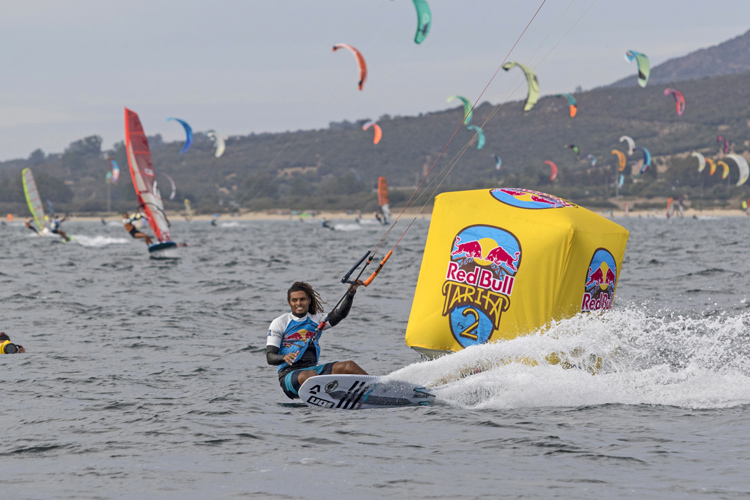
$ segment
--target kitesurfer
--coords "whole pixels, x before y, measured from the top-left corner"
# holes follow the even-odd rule
[[[39,234],[39,232],[37,228],[32,223],[32,219],[29,218],[25,220],[25,226],[29,229],[33,231],[37,234]]]
[[[131,218],[127,212],[123,212],[123,224],[126,230],[133,238],[137,238],[144,239],[147,246],[153,245],[152,239],[146,234],[139,231],[133,224],[134,221],[143,217],[137,214]]]
[[[21,345],[12,343],[8,335],[0,331],[0,354],[6,354],[25,353],[25,349]]]
[[[68,219],[68,215],[65,215],[62,219],[58,219],[56,216],[52,216],[52,217],[49,221],[49,230],[54,234],[59,234],[63,239],[66,242],[70,241],[70,239],[65,232],[60,229],[60,225]]]
[[[287,301],[292,310],[274,319],[270,326],[267,337],[266,356],[267,364],[279,366],[278,371],[279,381],[283,391],[291,399],[299,398],[298,390],[303,383],[312,376],[328,374],[355,374],[368,375],[355,361],[339,361],[322,364],[318,364],[320,352],[318,327],[326,318],[323,312],[322,299],[312,286],[304,282],[299,281],[292,284],[287,293]],[[359,281],[350,285],[349,289],[339,305],[327,316],[327,323],[324,328],[335,326],[349,314],[357,287],[363,283]]]

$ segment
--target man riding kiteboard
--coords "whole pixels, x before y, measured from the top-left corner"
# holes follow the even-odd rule
[[[266,356],[268,364],[278,366],[279,381],[283,391],[291,399],[299,399],[299,388],[310,377],[327,374],[351,374],[368,375],[355,361],[339,361],[323,364],[318,364],[320,352],[319,338],[323,330],[336,325],[347,316],[351,308],[356,289],[363,282],[357,281],[351,283],[348,291],[337,307],[327,316],[323,312],[322,301],[319,295],[309,284],[300,281],[292,284],[287,293],[287,300],[291,310],[275,319],[270,325],[267,337]]]

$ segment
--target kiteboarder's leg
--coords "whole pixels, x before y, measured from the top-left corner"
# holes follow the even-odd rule
[[[37,228],[33,225],[32,226],[31,220],[27,219],[25,222],[25,227],[33,231],[37,234],[39,234],[39,232]]]
[[[304,382],[311,377],[318,375],[327,375],[333,373],[333,368],[336,363],[326,363],[328,364],[319,365],[308,368],[296,370],[288,373],[284,376],[280,378],[280,384],[285,394],[291,399],[299,398],[298,390]]]
[[[309,369],[307,370],[299,370],[288,373],[287,375],[280,379],[282,389],[289,399],[295,399],[299,398],[299,389],[304,382],[309,378],[318,374],[314,369]]]
[[[367,375],[367,373],[352,360],[341,362],[334,362],[315,366],[309,369],[302,369],[291,372],[280,379],[281,386],[287,396],[293,399],[298,398],[298,391],[302,384],[308,379],[317,375],[342,374],[350,374]]]
[[[320,365],[308,370],[301,370],[291,373],[296,373],[296,377],[298,384],[298,388],[302,384],[309,378],[317,375],[340,374],[350,374],[367,375],[367,372],[362,369],[358,364],[350,360],[349,361],[328,363],[324,365]]]
[[[134,238],[139,239],[144,239],[147,246],[149,246],[153,243],[150,237],[146,234],[139,231],[133,226],[131,224],[131,227],[129,231],[128,231],[130,235]]]
[[[332,374],[352,374],[367,375],[367,372],[362,369],[356,362],[349,360],[350,361],[338,362],[333,363]]]
[[[52,234],[56,234],[61,236],[61,238],[66,242],[70,240],[68,238],[64,231],[60,230],[59,228],[54,226],[50,226],[50,230]]]
[[[140,239],[144,239],[147,246],[149,246],[153,243],[151,239],[148,235],[137,230],[137,229],[133,227],[129,233],[130,233],[133,238]]]

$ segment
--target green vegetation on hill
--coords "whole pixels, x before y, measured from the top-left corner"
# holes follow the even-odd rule
[[[589,207],[614,208],[616,161],[610,149],[626,150],[618,137],[628,135],[654,155],[653,167],[642,176],[637,175],[638,152],[631,156],[620,195],[647,199],[684,195],[696,206],[732,206],[750,195],[750,186],[734,187],[738,174],[733,164],[729,180],[697,172],[697,161],[688,155],[695,150],[716,158],[718,151],[717,134],[729,139],[736,154],[750,150],[748,138],[750,99],[750,73],[685,81],[672,85],[684,94],[687,102],[685,114],[677,117],[672,96],[663,96],[664,86],[601,88],[575,94],[579,109],[577,117],[569,118],[567,101],[551,96],[542,98],[533,110],[524,114],[521,102],[507,103],[499,107],[484,103],[475,109],[472,123],[483,127],[488,143],[478,151],[470,133],[462,124],[463,112],[459,105],[445,111],[410,117],[378,117],[384,135],[379,145],[372,145],[372,130],[361,131],[362,121],[332,123],[329,129],[229,137],[223,158],[214,158],[212,142],[199,131],[189,152],[180,156],[181,143],[164,143],[159,135],[149,138],[155,169],[173,177],[179,188],[174,202],[166,201],[166,209],[179,210],[187,197],[197,211],[204,213],[242,209],[330,209],[375,210],[377,204],[374,190],[378,176],[385,176],[391,189],[391,205],[403,204],[452,136],[457,132],[429,178],[452,167],[440,191],[502,186],[531,188],[554,194]],[[107,206],[105,175],[110,165],[103,157],[101,139],[95,135],[72,143],[63,154],[32,153],[28,159],[0,162],[0,212],[26,213],[20,171],[27,166],[33,169],[42,197],[50,199],[59,211],[104,212]],[[119,163],[122,173],[118,184],[111,187],[111,211],[132,210],[137,206],[122,142],[107,151]],[[546,160],[554,161],[560,169],[557,181],[550,182]],[[169,194],[168,180],[157,177],[165,201]],[[580,147],[580,160],[564,145],[572,143]],[[492,153],[502,157],[502,169],[496,172]],[[598,158],[593,168],[587,154]]]

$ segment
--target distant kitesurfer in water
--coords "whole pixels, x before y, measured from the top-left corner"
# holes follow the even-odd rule
[[[131,218],[127,212],[123,212],[123,224],[126,230],[133,238],[137,238],[144,239],[147,246],[150,246],[153,242],[150,237],[146,234],[141,232],[133,225],[133,221],[140,219],[142,216],[137,214]]]
[[[25,220],[25,227],[33,231],[37,234],[39,234],[39,232],[35,225],[32,224],[32,218],[31,220],[30,218]]]
[[[70,241],[70,239],[65,232],[60,229],[60,225],[64,222],[68,220],[68,215],[66,215],[61,219],[59,219],[53,215],[49,222],[49,227],[50,231],[54,234],[59,234],[63,239],[66,242]]]
[[[320,296],[309,284],[300,281],[292,284],[287,293],[287,300],[291,310],[275,319],[270,326],[267,337],[266,356],[268,364],[279,366],[278,371],[280,385],[285,394],[291,399],[299,398],[298,390],[307,379],[316,375],[333,374],[368,374],[353,361],[339,361],[318,365],[320,350],[318,340],[321,332],[316,333],[317,327],[327,317],[324,313]],[[359,281],[351,285],[340,305],[328,315],[328,323],[325,328],[335,326],[349,314],[357,287],[363,282]]]
[[[0,332],[0,354],[7,354],[24,353],[25,349],[20,345],[12,343],[10,339],[6,333]]]

